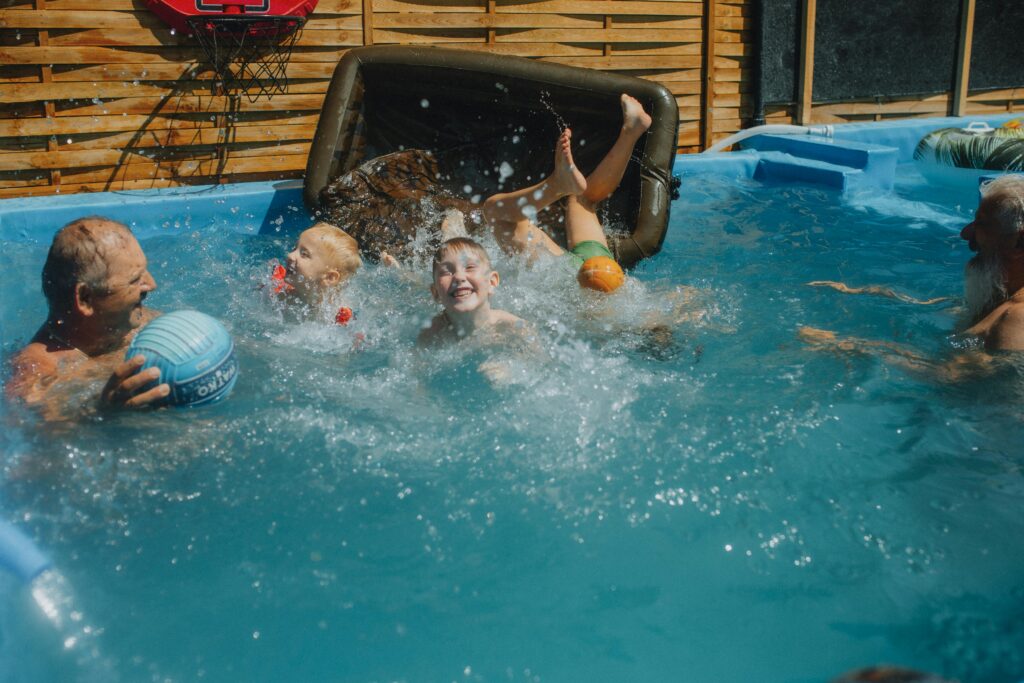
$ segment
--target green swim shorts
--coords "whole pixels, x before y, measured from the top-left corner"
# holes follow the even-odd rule
[[[578,271],[579,269],[587,259],[597,256],[603,256],[614,259],[613,255],[607,247],[598,241],[590,240],[579,242],[571,251],[567,251],[564,256],[568,260],[572,262],[574,270]]]

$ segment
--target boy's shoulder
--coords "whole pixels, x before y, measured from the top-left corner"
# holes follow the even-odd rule
[[[492,322],[496,327],[503,328],[507,327],[520,328],[526,325],[525,321],[517,316],[507,311],[499,309],[492,309]]]
[[[417,346],[426,347],[437,345],[452,336],[452,332],[450,323],[446,315],[443,312],[434,316],[429,325],[423,328],[418,335],[417,340]]]

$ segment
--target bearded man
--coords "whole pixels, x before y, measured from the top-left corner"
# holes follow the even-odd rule
[[[124,361],[125,351],[138,328],[159,314],[143,306],[143,301],[156,286],[141,247],[127,226],[105,218],[94,216],[72,221],[55,234],[42,273],[42,288],[49,305],[48,317],[28,345],[13,357],[11,375],[6,387],[7,396],[41,408],[47,417],[67,415],[76,388],[97,387],[106,379],[99,393],[99,404],[106,407],[142,407],[169,394],[168,384],[149,386],[160,376],[157,368],[139,371],[145,359],[140,355]]]
[[[982,198],[973,221],[962,229],[961,236],[976,254],[967,265],[965,273],[965,294],[968,324],[966,333],[980,337],[988,350],[1024,351],[1024,175],[1006,175],[986,184],[982,189]]]

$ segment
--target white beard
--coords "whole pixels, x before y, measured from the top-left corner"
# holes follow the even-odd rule
[[[1002,269],[997,260],[987,260],[977,256],[968,262],[965,271],[965,298],[966,316],[970,325],[977,322],[997,305],[1006,299],[1006,289],[1003,282]]]

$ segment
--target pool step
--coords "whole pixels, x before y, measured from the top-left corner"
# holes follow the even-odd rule
[[[893,186],[898,155],[897,148],[880,145],[812,136],[772,135],[760,135],[743,142],[744,150],[756,150],[760,155],[760,161],[753,177],[762,181],[801,182],[826,185],[843,191],[869,188],[890,190]]]
[[[753,176],[757,180],[764,182],[798,182],[823,185],[843,191],[862,186],[864,173],[861,169],[811,159],[803,158],[780,152],[763,152]]]

